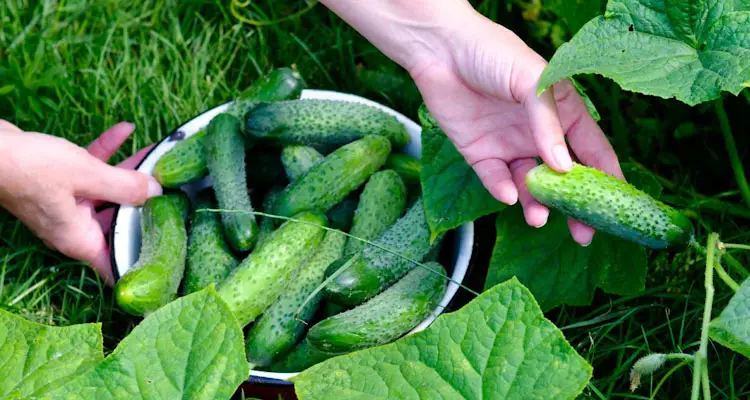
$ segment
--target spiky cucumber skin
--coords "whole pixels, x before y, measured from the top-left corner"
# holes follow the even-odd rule
[[[389,343],[411,330],[428,316],[439,303],[446,290],[445,271],[440,264],[432,262],[424,265],[429,268],[418,267],[412,270],[392,286],[363,304],[350,310],[321,321],[311,328],[306,339],[313,347],[326,352],[344,353]],[[439,271],[443,276],[434,273]]]
[[[203,129],[188,138],[177,143],[174,148],[164,155],[155,166],[153,175],[164,187],[175,188],[202,178],[209,174],[208,167],[204,152],[206,131]],[[227,112],[243,120],[246,113],[261,101],[277,101],[298,98],[306,85],[304,81],[297,72],[289,68],[279,68],[256,80],[246,91],[241,94],[229,108]]]
[[[392,170],[383,170],[372,175],[366,184],[360,196],[358,205],[353,218],[350,234],[358,238],[366,240],[373,240],[377,238],[402,216],[405,207],[407,194],[406,186],[398,173]],[[346,242],[345,254],[352,254],[361,250],[364,246],[365,242],[350,237]]]
[[[409,142],[410,138],[404,126],[393,116],[375,107],[355,102],[310,99],[263,103],[252,109],[247,115],[245,132],[252,138],[282,145],[290,145],[295,144],[312,146],[324,153],[346,144],[370,135],[382,135],[390,140],[394,148],[400,148]]]
[[[391,169],[398,173],[406,184],[411,185],[417,185],[420,183],[421,163],[419,159],[402,153],[392,153],[388,158],[385,164],[384,168]]]
[[[416,266],[411,260],[419,262],[442,240],[442,235],[438,237],[434,243],[430,243],[430,230],[426,220],[423,202],[420,198],[406,213],[378,238],[373,242],[379,247],[368,244],[360,252],[353,255],[350,260],[342,259],[331,265],[326,275],[329,276],[346,262],[352,264],[325,287],[325,297],[334,302],[348,306],[356,306],[373,297],[390,286]],[[381,246],[391,251],[381,250]]]
[[[114,290],[118,305],[131,315],[142,316],[163,306],[175,298],[184,273],[187,250],[187,235],[185,221],[189,202],[184,194],[168,194],[149,199],[142,208],[141,219],[142,243],[138,261],[131,268],[117,283]]]
[[[246,352],[249,362],[255,366],[268,366],[276,359],[287,352],[297,343],[304,333],[306,325],[303,321],[309,322],[317,310],[322,294],[317,296],[307,303],[295,319],[295,313],[306,299],[325,278],[325,271],[328,266],[342,256],[347,236],[334,232],[327,232],[323,240],[315,252],[280,296],[263,314],[251,328],[246,337]]]
[[[304,212],[293,217],[303,223],[287,221],[274,231],[264,244],[243,260],[240,264],[217,288],[217,292],[227,304],[241,325],[245,326],[254,320],[268,308],[286,288],[297,271],[317,248],[323,238],[325,232],[323,228],[327,225],[327,218],[320,213]]]
[[[341,354],[329,353],[314,348],[307,340],[303,340],[292,348],[287,354],[267,368],[268,371],[284,373],[291,373],[300,372],[314,365]]]
[[[369,136],[343,146],[330,154],[293,182],[280,194],[274,205],[274,214],[284,216],[290,216],[303,211],[316,211],[325,213],[341,201],[361,185],[384,164],[391,150],[390,142],[386,138],[379,136]]]
[[[251,250],[257,240],[258,228],[255,216],[249,213],[254,211],[248,193],[245,168],[245,153],[243,144],[244,140],[240,132],[241,126],[240,120],[229,114],[222,113],[216,116],[208,125],[205,146],[206,156],[215,194],[218,202],[219,208],[223,210],[233,210],[239,212],[222,212],[221,215],[225,236],[231,248],[238,252],[246,252]]]
[[[196,198],[189,228],[187,262],[183,286],[183,294],[193,293],[207,287],[212,284],[219,284],[239,264],[239,260],[234,256],[225,240],[219,214],[214,212],[198,211],[202,209],[217,209],[217,204],[210,190],[203,190]]]
[[[693,238],[693,227],[691,221],[679,211],[657,200],[627,183],[601,171],[575,163],[573,169],[566,173],[557,173],[544,164],[536,167],[526,175],[526,183],[530,192],[540,203],[557,209],[569,216],[585,223],[596,229],[642,245],[654,249],[685,248]]]
[[[304,174],[313,166],[322,160],[323,160],[324,156],[314,148],[307,146],[291,145],[285,147],[282,151],[281,156],[281,160],[289,180],[291,182]]]

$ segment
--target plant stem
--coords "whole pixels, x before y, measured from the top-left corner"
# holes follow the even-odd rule
[[[718,99],[715,103],[715,107],[721,130],[724,137],[725,145],[736,180],[745,204],[750,206],[750,186],[747,181],[740,157],[736,147],[728,117],[724,108],[723,99]]]
[[[707,370],[707,356],[708,334],[714,293],[713,280],[713,275],[718,239],[718,234],[712,232],[708,238],[708,242],[706,248],[706,258],[705,283],[706,296],[703,316],[700,345],[698,350],[695,355],[692,392],[691,396],[691,400],[699,400],[701,381],[704,367]],[[710,399],[710,388],[704,388],[704,396],[705,400]],[[705,380],[709,379],[706,372]]]
[[[741,263],[728,253],[724,253],[722,256],[725,262],[729,265],[737,272],[742,275],[743,279],[750,276],[750,272],[743,267]],[[696,250],[699,254],[704,255],[706,254],[706,249],[701,246],[698,242],[693,242],[691,245],[692,248]],[[746,245],[731,244],[721,243],[726,248],[742,248]]]
[[[750,245],[741,244],[727,243],[723,243],[723,246],[728,249],[733,248],[735,249],[750,250]]]
[[[714,268],[717,274],[722,280],[728,286],[736,293],[739,289],[739,284],[731,278],[719,261],[716,261]]]
[[[710,385],[710,381],[708,373],[708,368],[707,361],[705,358],[702,363],[704,363],[702,371],[702,382],[703,394],[704,400],[710,400],[711,398]]]

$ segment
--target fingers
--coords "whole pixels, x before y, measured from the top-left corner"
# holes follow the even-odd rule
[[[590,245],[594,238],[595,230],[579,221],[569,218],[568,219],[568,226],[574,241],[585,247]]]
[[[5,120],[0,119],[0,130],[4,130],[12,132],[22,132],[22,130],[13,124]]]
[[[525,218],[527,223],[534,227],[541,227],[545,225],[549,216],[549,209],[536,201],[526,188],[525,177],[528,172],[538,164],[534,159],[528,158],[517,160],[510,164],[510,170],[518,192],[518,198],[523,208]]]
[[[111,268],[109,248],[98,223],[93,218],[80,218],[67,226],[57,235],[55,240],[46,244],[51,247],[71,258],[83,261],[90,265],[106,283],[109,287],[114,285],[114,277]]]
[[[100,200],[127,205],[141,205],[149,198],[162,194],[162,188],[153,177],[134,171],[111,166],[97,160],[93,160],[85,175],[75,179],[75,195],[92,200]]]
[[[117,165],[119,168],[126,169],[135,169],[140,162],[144,159],[155,145],[156,144],[152,144],[140,150]]]
[[[130,123],[122,122],[113,126],[104,132],[87,147],[88,152],[93,156],[105,162],[110,159],[135,129],[134,125]]]
[[[512,178],[509,168],[505,162],[496,158],[492,158],[477,162],[472,166],[483,184],[494,198],[506,204],[511,205],[515,204],[518,199],[518,192]]]
[[[112,222],[114,215],[114,208],[110,208],[112,207],[106,209],[95,214],[94,218],[99,224],[104,235],[106,236],[110,233]]]
[[[528,113],[530,129],[540,155],[545,164],[557,172],[566,172],[572,170],[572,159],[565,142],[564,135],[552,89],[546,91],[539,96],[535,95],[535,84],[531,89],[533,93],[528,93],[524,98],[523,104]]]

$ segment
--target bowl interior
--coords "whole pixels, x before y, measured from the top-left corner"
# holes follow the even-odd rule
[[[474,234],[473,223],[467,223],[456,230],[454,234],[447,238],[442,254],[449,253],[442,259],[447,261],[445,266],[452,278],[443,298],[432,314],[409,333],[410,334],[423,330],[446,308],[455,295],[459,287],[456,282],[462,282],[468,268],[472,253]],[[112,229],[112,266],[116,279],[125,274],[137,260],[141,243],[140,222],[140,207],[120,206],[115,209],[115,217]],[[157,161],[180,141],[194,134],[207,125],[211,119],[226,109],[232,103],[226,103],[200,114],[181,126],[172,134],[158,143],[136,169],[142,173],[152,174]],[[375,107],[395,116],[406,128],[412,140],[400,151],[418,158],[421,156],[421,128],[418,124],[392,109],[367,99],[358,96],[331,91],[315,90],[304,90],[301,95],[301,99],[325,99],[358,102]],[[279,384],[290,384],[288,379],[296,375],[295,373],[277,373],[253,370],[250,377],[255,381]],[[192,199],[197,192],[211,185],[210,176],[200,181],[186,185],[181,188]]]

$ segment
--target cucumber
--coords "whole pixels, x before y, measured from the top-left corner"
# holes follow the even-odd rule
[[[166,304],[175,298],[184,272],[187,250],[187,236],[185,220],[189,204],[187,197],[182,194],[167,194],[149,199],[142,208],[141,219],[142,242],[139,259],[132,267],[117,283],[114,290],[117,303],[123,310],[132,315],[141,316],[151,312]]]
[[[323,159],[323,155],[313,148],[308,146],[291,145],[285,147],[282,151],[281,156],[281,160],[290,183],[308,171],[313,166]]]
[[[164,187],[175,188],[202,178],[208,175],[208,167],[204,152],[205,128],[188,138],[181,141],[160,159],[155,166],[153,175]],[[239,116],[240,119],[244,119],[244,114],[261,101],[277,101],[298,98],[305,87],[305,83],[298,73],[288,68],[279,68],[258,79],[244,92],[237,99],[229,108],[228,112]]]
[[[240,120],[229,114],[222,113],[218,115],[209,123],[205,150],[210,173],[213,181],[213,186],[220,209],[247,212],[252,212],[253,208],[248,193],[245,168],[245,154],[243,146],[243,139],[240,132],[241,126]],[[238,252],[246,252],[252,249],[257,239],[258,231],[255,215],[237,212],[222,212],[221,217],[226,238],[231,248]]]
[[[402,336],[415,327],[431,313],[439,303],[446,290],[445,278],[432,271],[438,271],[445,276],[445,270],[440,264],[432,262],[425,265],[430,269],[418,267],[412,270],[392,286],[363,304],[350,310],[324,320],[318,323],[310,329],[306,338],[312,347],[326,352],[345,353],[388,343]]]
[[[411,185],[420,185],[421,162],[417,158],[401,153],[391,153],[386,162],[383,168],[395,170],[401,177],[406,184]]]
[[[355,306],[371,298],[390,286],[415,267],[415,264],[403,257],[419,262],[441,241],[442,235],[438,237],[434,244],[430,245],[430,232],[425,216],[423,202],[420,198],[409,211],[378,238],[373,243],[393,251],[390,252],[369,244],[351,258],[351,265],[326,286],[325,297],[337,303],[348,306]],[[344,260],[340,260],[330,266],[328,275],[333,268],[337,269],[345,264]],[[394,252],[404,257],[398,256],[392,253]]]
[[[327,220],[323,214],[306,212],[293,216],[304,223],[288,221],[271,234],[263,246],[258,248],[246,258],[240,264],[217,288],[217,292],[227,304],[241,325],[246,326],[267,309],[286,288],[288,284],[299,268],[315,250],[323,238],[325,230],[320,226],[326,226]]]
[[[423,129],[439,128],[439,125],[437,121],[431,114],[424,103],[419,106],[418,112],[418,118]]]
[[[348,310],[348,308],[339,304],[332,302],[328,301],[324,301],[322,307],[321,305],[323,319],[336,315]]]
[[[351,226],[354,214],[358,204],[358,197],[356,193],[352,193],[341,202],[332,208],[326,213],[329,220],[330,227],[341,231],[348,232]]]
[[[281,193],[274,206],[274,214],[284,216],[290,216],[303,211],[317,211],[325,213],[365,182],[368,178],[382,166],[391,150],[390,142],[382,136],[367,136],[338,149],[314,166],[305,174],[294,181]]]
[[[259,248],[270,236],[276,228],[276,219],[264,216],[260,218],[258,238],[256,244],[256,248]],[[267,214],[272,208],[275,200],[283,189],[282,187],[274,187],[267,192],[262,204],[262,211]]]
[[[328,232],[316,251],[281,295],[264,313],[249,330],[246,339],[246,352],[249,362],[255,366],[268,366],[279,356],[288,352],[290,348],[296,344],[303,335],[307,324],[311,320],[318,308],[321,296],[317,296],[307,303],[295,319],[295,313],[306,299],[324,279],[325,270],[331,263],[342,256],[347,236],[334,232]]]
[[[218,284],[240,263],[229,248],[224,238],[219,213],[203,211],[199,213],[199,209],[217,209],[216,202],[210,190],[204,190],[197,195],[190,224],[188,243],[186,272],[183,282],[183,291],[185,295],[198,291],[212,284]]]
[[[368,135],[382,135],[390,140],[394,148],[400,148],[409,142],[410,138],[404,126],[393,116],[377,108],[360,103],[330,100],[290,100],[286,101],[262,103],[247,113],[245,132],[252,138],[282,145],[295,144],[313,146],[324,153]]]
[[[399,174],[392,170],[385,170],[373,174],[365,186],[359,199],[359,203],[353,218],[352,226],[349,232],[352,236],[369,241],[377,238],[402,216],[407,198],[406,188]],[[351,254],[358,252],[364,247],[365,242],[349,237],[344,253]]]
[[[684,248],[693,240],[693,227],[691,221],[679,211],[657,200],[627,183],[596,169],[584,166],[576,163],[571,171],[563,174],[557,173],[545,165],[536,166],[526,175],[526,183],[530,192],[540,203],[558,209],[568,216],[581,221],[596,229],[642,245],[653,249]]]
[[[307,340],[304,340],[293,347],[291,351],[269,367],[267,370],[272,372],[289,373],[300,372],[314,365],[341,354],[330,353],[319,350],[310,345]]]

